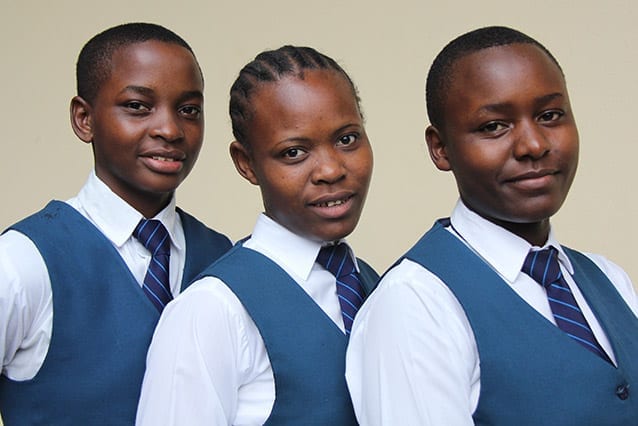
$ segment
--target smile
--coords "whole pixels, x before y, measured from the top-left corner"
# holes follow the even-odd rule
[[[165,157],[157,156],[153,156],[151,157],[153,160],[169,162],[176,161],[181,161],[174,158]]]
[[[340,205],[345,203],[347,201],[345,200],[338,200],[334,201],[329,201],[325,203],[316,204],[318,205],[316,206],[323,207],[331,207]]]
[[[326,208],[339,206],[347,203],[352,197],[353,196],[348,196],[342,199],[332,200],[330,200],[322,202],[313,203],[312,205],[316,207],[322,207]]]

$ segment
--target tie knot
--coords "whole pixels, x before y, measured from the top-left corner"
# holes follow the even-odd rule
[[[134,237],[138,239],[151,253],[153,256],[170,254],[170,241],[168,237],[168,232],[159,220],[152,220],[142,219],[133,232]]]
[[[340,243],[336,245],[326,246],[322,247],[317,257],[317,263],[323,266],[336,277],[339,278],[353,273],[355,270],[354,264],[349,253],[347,244],[343,243]]]
[[[527,256],[523,265],[522,270],[540,284],[545,287],[557,281],[562,275],[557,257],[558,252],[556,248],[550,246],[546,249],[535,251],[530,251]]]

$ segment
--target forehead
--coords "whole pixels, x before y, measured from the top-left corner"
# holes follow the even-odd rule
[[[470,108],[474,105],[522,101],[529,97],[543,96],[552,93],[559,93],[567,99],[567,93],[564,78],[560,69],[544,51],[532,44],[517,43],[508,45],[487,48],[467,55],[457,60],[450,72],[449,84],[446,93],[446,106],[457,106],[464,105]],[[446,108],[446,113],[454,112]]]
[[[113,52],[110,63],[110,69],[107,80],[102,85],[141,85],[146,86],[151,84],[158,88],[165,86],[177,86],[189,91],[198,90],[203,91],[203,79],[197,63],[191,52],[178,44],[152,40],[130,44],[119,47]]]
[[[306,69],[300,73],[287,75],[276,81],[261,83],[253,94],[251,102],[255,104],[271,101],[276,104],[294,109],[303,109],[306,104],[314,102],[318,98],[331,98],[334,102],[351,101],[356,101],[352,88],[346,78],[339,71],[328,69]]]
[[[252,120],[249,124],[249,131],[253,132],[258,128],[260,132],[268,132],[272,134],[301,134],[320,131],[353,122],[361,122],[361,117],[354,92],[348,80],[340,73],[335,70],[304,70],[303,76],[290,75],[273,82],[261,83],[250,99]]]

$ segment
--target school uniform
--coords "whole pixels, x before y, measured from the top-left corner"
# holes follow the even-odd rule
[[[137,420],[140,425],[214,425],[355,424],[344,378],[346,336],[334,276],[315,262],[322,243],[297,236],[262,213],[251,236],[204,272],[202,277],[167,307],[159,323],[150,348]],[[370,292],[377,277],[370,267],[359,261],[358,269]],[[334,397],[320,391],[331,388],[338,396]],[[315,361],[323,356],[327,361]]]
[[[131,234],[142,217],[92,173],[77,197],[65,202],[53,201],[41,211],[14,225],[0,237],[0,315],[0,352],[4,358],[0,381],[0,408],[5,424],[133,424],[143,374],[145,355],[159,314],[141,288],[151,255]],[[174,199],[155,217],[166,227],[171,241],[170,283],[172,294],[178,294],[202,269],[232,246],[228,238],[207,228],[191,216],[176,208]]]
[[[562,424],[622,424],[622,419],[637,418],[638,407],[630,385],[638,379],[638,345],[636,341],[638,302],[632,283],[622,269],[601,256],[580,254],[562,247],[551,230],[546,246],[557,247],[561,270],[597,340],[610,359],[610,363],[594,355],[557,328],[544,288],[520,270],[531,245],[506,230],[484,219],[458,202],[448,227],[438,224],[385,275],[379,287],[362,308],[355,321],[347,356],[347,379],[358,420],[365,425],[385,425]],[[579,288],[572,277],[585,278],[589,270],[599,280],[594,287],[604,288],[608,297],[604,308],[598,298],[592,298],[590,288]]]

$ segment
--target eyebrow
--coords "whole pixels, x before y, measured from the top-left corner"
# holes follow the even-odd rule
[[[141,95],[150,97],[154,94],[154,90],[144,86],[129,85],[124,88],[121,92],[122,93],[129,91],[141,94]],[[186,91],[181,94],[180,99],[187,99],[194,98],[203,99],[203,93],[197,89],[193,91]]]
[[[359,129],[359,130],[364,128],[365,127],[361,124],[353,122],[344,125],[337,129],[333,132],[333,137],[335,137],[339,134],[349,129],[350,128],[352,128],[352,130]]]
[[[489,112],[496,112],[504,110],[510,108],[512,104],[508,102],[498,103],[484,105],[479,108],[478,112],[484,111]],[[564,93],[556,92],[545,95],[539,97],[534,99],[534,104],[538,106],[544,105],[558,98],[564,98]]]
[[[335,137],[346,130],[350,128],[354,131],[355,130],[359,130],[364,129],[364,126],[360,124],[352,122],[344,125],[340,127],[331,133],[331,137]],[[305,143],[311,142],[314,139],[304,136],[291,136],[291,137],[283,139],[277,142],[278,143],[294,142]]]

